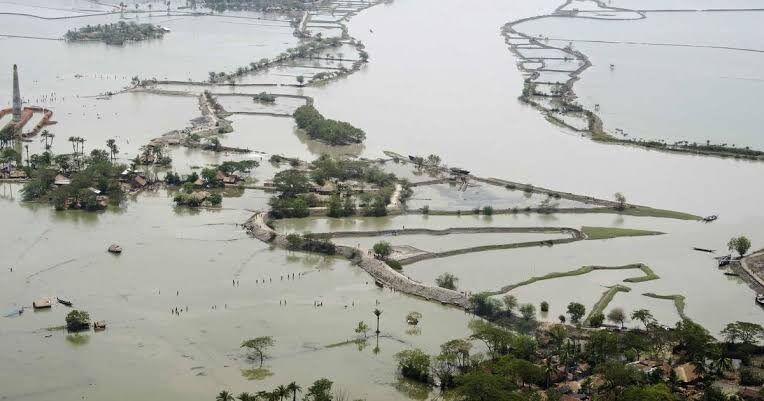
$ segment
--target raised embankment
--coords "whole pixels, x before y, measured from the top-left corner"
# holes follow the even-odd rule
[[[355,263],[370,275],[378,285],[386,286],[407,294],[438,302],[463,308],[469,308],[469,299],[467,295],[459,292],[434,286],[429,286],[416,281],[392,269],[384,262],[369,255],[362,249],[346,246],[336,246],[337,254],[342,256]],[[286,235],[278,233],[268,226],[267,212],[259,212],[245,222],[244,226],[248,234],[264,242],[287,250],[287,243]]]

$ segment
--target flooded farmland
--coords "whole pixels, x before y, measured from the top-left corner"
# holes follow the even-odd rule
[[[370,401],[439,399],[439,390],[401,378],[395,353],[417,347],[434,356],[445,341],[469,337],[474,314],[383,286],[353,259],[284,249],[249,236],[242,225],[269,208],[274,174],[291,168],[290,162],[272,162],[273,154],[308,162],[322,156],[386,160],[381,169],[415,184],[401,210],[384,217],[359,216],[289,218],[272,222],[277,233],[363,232],[333,239],[337,245],[371,251],[379,240],[428,258],[408,262],[395,273],[432,288],[444,272],[456,275],[459,294],[491,293],[497,300],[510,293],[522,303],[548,302],[550,310],[537,314],[538,322],[555,323],[571,301],[591,309],[617,284],[630,288],[615,295],[607,308],[649,309],[660,324],[672,326],[688,317],[716,335],[731,321],[764,323],[764,310],[753,302],[757,290],[747,281],[718,269],[715,257],[728,254],[727,240],[743,234],[752,240],[752,252],[764,248],[764,216],[761,211],[763,163],[755,161],[668,152],[591,141],[585,133],[551,123],[538,110],[518,100],[530,69],[547,68],[538,81],[564,83],[584,62],[559,59],[559,50],[518,49],[524,58],[557,58],[534,64],[510,52],[501,31],[507,22],[554,13],[562,0],[520,1],[397,0],[381,3],[337,1],[312,13],[303,32],[341,40],[343,44],[211,83],[210,72],[229,73],[263,59],[275,59],[309,39],[296,37],[292,17],[275,12],[188,10],[183,2],[171,2],[169,12],[159,3],[139,2],[138,12],[118,13],[118,5],[78,0],[34,0],[28,4],[0,3],[1,107],[12,107],[12,63],[19,66],[23,104],[53,110],[52,154],[73,153],[71,137],[84,137],[85,154],[113,139],[119,148],[114,162],[129,164],[148,144],[167,133],[191,131],[204,113],[201,101],[207,90],[225,112],[232,131],[213,134],[228,152],[170,144],[171,166],[135,167],[158,179],[171,170],[186,176],[227,161],[258,161],[242,187],[224,191],[220,207],[190,209],[173,204],[178,190],[159,185],[128,196],[121,206],[95,212],[55,209],[46,201],[22,202],[22,182],[0,182],[0,218],[4,223],[0,276],[0,400],[44,400],[84,398],[108,400],[147,398],[209,400],[222,389],[256,392],[294,381],[305,387],[324,376],[353,397]],[[561,48],[569,43],[592,61],[573,86],[578,104],[597,113],[609,133],[653,140],[721,143],[764,150],[756,106],[764,58],[759,11],[667,13],[657,9],[757,8],[758,2],[614,1],[609,6],[645,11],[647,18],[623,21],[555,16],[522,22],[516,29]],[[68,29],[123,21],[158,24],[170,30],[162,39],[116,45],[59,41]],[[345,121],[365,131],[365,142],[336,147],[311,138],[290,116],[302,105],[312,104],[327,118]],[[438,155],[446,166],[467,169],[472,177],[508,180],[506,186],[470,179],[468,186],[402,163],[391,163],[387,150],[407,155]],[[70,309],[58,303],[48,310],[32,310],[33,299],[63,297],[109,325],[107,331],[73,334],[61,328]],[[630,203],[702,216],[719,215],[715,223],[594,211],[619,191]],[[488,232],[492,229],[559,228],[587,232],[585,228],[645,230],[659,235],[578,238],[568,243],[549,242],[572,237],[558,232]],[[504,291],[507,286],[588,266],[647,265],[658,278],[629,282],[645,274],[639,269],[600,270],[537,281]],[[244,339],[271,335],[275,341],[262,368],[239,347]],[[47,149],[39,136],[14,145],[24,160]],[[354,330],[360,320],[373,326],[366,342]],[[407,229],[479,231],[459,233],[395,233]],[[597,3],[574,0],[567,8],[600,10]],[[260,92],[284,95],[271,103],[252,100]],[[673,301],[644,295],[683,296],[681,312]],[[382,309],[380,335],[373,336],[376,308]],[[423,315],[414,329],[406,318],[413,310]],[[119,256],[105,252],[115,242],[125,250]],[[364,50],[370,59],[355,68]],[[132,77],[151,82],[136,87]],[[486,351],[477,340],[473,352]]]

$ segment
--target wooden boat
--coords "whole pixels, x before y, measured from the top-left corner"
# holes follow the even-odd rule
[[[725,256],[724,256],[719,259],[718,264],[719,267],[723,267],[729,265],[731,261],[731,256],[729,255]]]
[[[714,250],[702,248],[697,247],[693,247],[693,251],[694,250],[702,252],[712,253],[715,252]]]
[[[93,324],[93,329],[97,331],[101,331],[106,329],[106,322],[103,320],[98,320],[100,321],[95,321]]]
[[[716,215],[710,215],[712,216],[708,216],[702,219],[705,222],[712,222],[718,219],[718,216]]]
[[[36,309],[44,309],[51,308],[52,306],[52,301],[48,298],[39,298],[33,301],[33,308]]]
[[[734,272],[725,272],[722,274],[729,276],[739,276],[739,274]]]
[[[74,304],[70,301],[65,299],[59,298],[57,296],[57,299],[58,303],[59,303],[66,306],[70,307]]]
[[[112,244],[108,249],[108,252],[116,254],[120,254],[122,251],[122,247],[116,244]]]
[[[764,294],[757,294],[756,299],[757,304],[764,306]]]

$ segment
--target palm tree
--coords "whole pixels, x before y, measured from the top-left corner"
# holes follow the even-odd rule
[[[109,148],[110,153],[110,157],[113,161],[115,158],[115,156],[118,152],[118,148],[114,139],[108,139],[106,143],[108,148]]]
[[[374,312],[373,312],[377,319],[377,323],[376,334],[378,334],[380,333],[379,326],[379,322],[380,316],[382,313],[383,312],[379,309],[375,309]]]
[[[84,156],[84,144],[86,141],[87,140],[81,137],[78,137],[78,142],[80,143],[81,147],[80,151],[82,156]]]
[[[73,151],[74,154],[78,153],[77,152],[77,146],[76,148],[77,142],[78,142],[76,137],[72,136],[70,136],[67,140],[72,143]]]
[[[220,392],[216,398],[216,401],[235,401],[235,400],[232,394],[225,390],[224,390]]]
[[[250,394],[247,392],[243,392],[238,395],[237,399],[241,401],[253,401],[255,400],[254,396]]]
[[[302,391],[302,389],[297,383],[293,381],[287,385],[287,390],[293,393],[293,401],[297,401],[297,393]]]
[[[283,399],[289,395],[289,391],[286,386],[282,385],[279,385],[274,391],[274,392],[277,396],[278,394],[279,400],[283,401]]]

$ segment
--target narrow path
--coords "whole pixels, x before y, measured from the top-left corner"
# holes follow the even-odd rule
[[[390,268],[386,263],[371,256],[367,250],[346,246],[337,246],[337,253],[355,263],[374,278],[377,285],[386,286],[400,292],[449,305],[467,309],[469,305],[469,299],[467,295],[459,292],[425,284],[418,282]],[[286,236],[278,233],[268,226],[267,212],[259,212],[250,218],[243,225],[248,234],[262,241],[287,250],[287,243]]]

